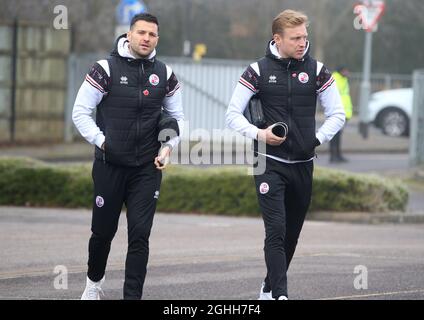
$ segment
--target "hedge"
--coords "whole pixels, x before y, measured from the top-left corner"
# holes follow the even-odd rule
[[[203,168],[172,166],[165,171],[157,211],[168,212],[186,212],[257,216],[259,213],[253,177],[247,174],[247,168],[238,166]],[[71,208],[82,207],[90,208],[92,204],[92,190],[91,164],[54,165],[26,158],[0,158],[0,205],[59,207]],[[408,200],[407,188],[400,182],[392,179],[389,180],[375,175],[348,173],[319,167],[315,168],[311,211],[358,211],[371,212],[404,211]]]

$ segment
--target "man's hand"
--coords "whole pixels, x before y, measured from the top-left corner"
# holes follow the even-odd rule
[[[105,150],[105,142],[103,142],[101,146],[101,148],[104,152]]]
[[[286,139],[286,137],[282,138],[277,136],[272,133],[272,129],[270,125],[268,128],[264,129],[259,129],[258,134],[258,141],[262,141],[270,145],[274,146],[281,145]]]
[[[158,170],[163,170],[166,168],[170,161],[171,148],[169,146],[165,146],[165,147],[161,149],[158,155],[155,159],[154,162]]]

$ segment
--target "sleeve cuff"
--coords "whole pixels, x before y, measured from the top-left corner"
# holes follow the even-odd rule
[[[100,135],[97,135],[94,141],[94,143],[97,147],[101,148],[103,143],[105,142],[105,136],[102,134],[98,134]]]
[[[163,145],[167,145],[172,148],[171,149],[171,150],[175,148],[179,143],[180,141],[180,137],[179,136],[175,137],[171,139]]]
[[[321,132],[317,132],[316,135],[316,139],[318,140],[319,144],[320,145],[324,143],[325,141],[325,137]]]
[[[247,137],[252,139],[257,140],[257,136],[259,129],[257,127],[253,126],[252,127],[248,132],[247,130],[247,135],[246,135]]]
[[[315,142],[315,147],[319,147],[317,146],[321,145],[321,143],[316,137]]]

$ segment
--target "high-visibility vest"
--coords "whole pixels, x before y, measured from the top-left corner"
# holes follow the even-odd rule
[[[341,97],[342,103],[343,104],[347,120],[351,118],[352,116],[352,103],[350,95],[350,91],[349,87],[348,78],[344,76],[338,72],[334,72],[332,75],[336,82],[337,87]]]

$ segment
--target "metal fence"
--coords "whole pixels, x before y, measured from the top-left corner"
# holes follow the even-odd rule
[[[250,61],[204,59],[200,62],[195,62],[191,59],[183,58],[160,57],[161,60],[171,66],[182,84],[183,92],[183,102],[185,117],[190,126],[190,131],[201,128],[211,133],[214,129],[221,130],[225,128],[225,112],[236,84],[244,69],[249,65]],[[77,93],[86,73],[94,62],[105,58],[107,54],[89,54],[71,55],[69,60],[68,87],[68,98],[66,114],[66,131],[65,138],[70,141],[79,135],[72,124],[71,115],[73,104]],[[411,87],[411,76],[405,75],[374,74],[371,79],[373,92],[385,89]],[[352,99],[356,112],[361,77],[361,73],[352,73],[350,82]]]
[[[47,25],[28,23],[21,21],[10,23],[0,22],[0,69],[0,142],[4,143],[15,142],[32,142],[63,141],[65,103],[67,86],[66,82],[67,60],[70,49],[70,34],[68,30],[56,30]]]

